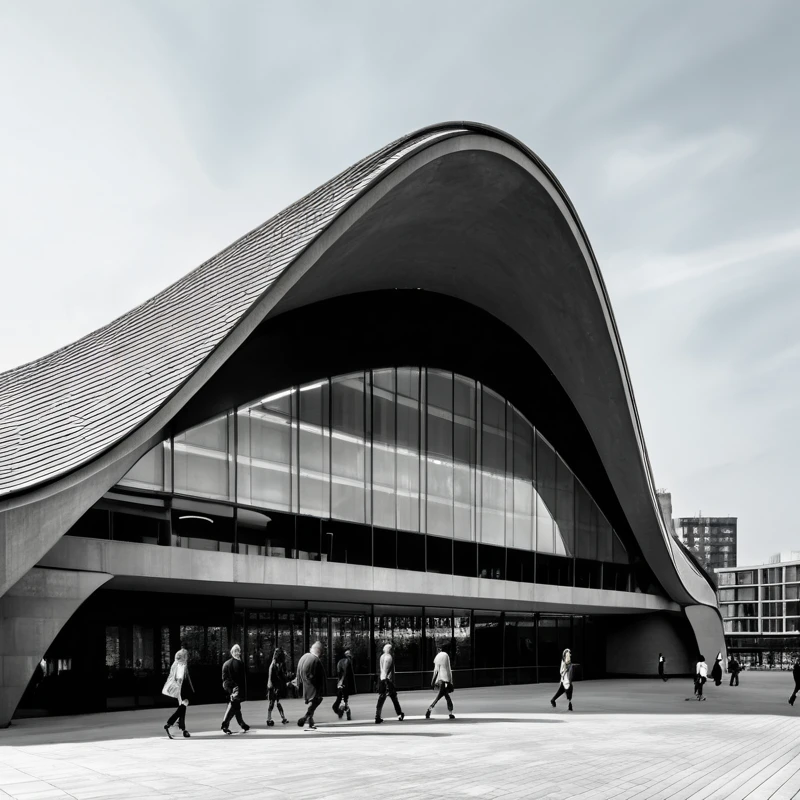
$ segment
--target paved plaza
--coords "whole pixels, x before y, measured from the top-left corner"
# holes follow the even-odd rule
[[[790,673],[744,673],[739,688],[708,686],[706,702],[686,701],[692,686],[686,679],[582,682],[575,685],[574,712],[569,714],[563,696],[555,710],[548,703],[556,684],[457,690],[453,695],[457,720],[448,720],[443,702],[430,722],[422,717],[433,693],[407,692],[399,695],[407,718],[402,724],[390,715],[390,702],[384,709],[385,724],[374,726],[374,695],[358,695],[352,702],[353,722],[337,721],[327,700],[317,715],[318,731],[304,732],[295,725],[265,728],[266,702],[245,702],[245,719],[253,726],[249,734],[226,737],[218,729],[224,705],[190,707],[187,720],[192,739],[168,740],[162,728],[169,711],[160,709],[69,717],[20,720],[0,733],[0,796],[31,800],[43,798],[173,798],[196,800],[227,798],[349,798],[403,799],[493,797],[518,798],[605,798],[683,800],[706,798],[800,798],[800,703],[796,710],[786,703],[793,684]],[[302,701],[286,700],[285,709],[294,721],[301,713]]]

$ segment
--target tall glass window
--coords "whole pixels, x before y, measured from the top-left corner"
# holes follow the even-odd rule
[[[420,530],[420,374],[419,368],[397,368],[397,395],[396,414],[397,448],[396,452],[397,484],[397,529],[414,532]]]
[[[288,511],[292,510],[291,499],[291,474],[294,461],[292,451],[292,421],[297,392],[292,389],[272,394],[250,406],[238,410],[238,446],[237,450],[238,476],[237,494],[239,502],[251,505],[262,506]]]
[[[369,521],[367,514],[367,477],[366,420],[367,388],[364,372],[336,378],[331,381],[331,517],[338,519],[364,523]]]
[[[556,457],[554,449],[536,432],[536,491],[537,495],[536,516],[536,551],[544,553],[556,553],[555,538],[554,511],[556,507]]]
[[[372,377],[372,494],[373,524],[379,527],[394,530],[397,524],[396,467],[396,404],[395,400],[396,382],[395,369],[373,370]]]
[[[473,380],[456,375],[453,379],[453,390],[454,414],[453,437],[454,463],[453,471],[454,493],[454,538],[467,541],[476,541],[476,511],[475,507],[476,493],[477,429],[476,424],[477,404],[476,386]]]
[[[505,545],[506,461],[506,413],[505,402],[499,395],[482,386],[481,398],[481,467],[480,472],[481,494],[481,505],[479,510],[480,528],[480,541],[486,544],[492,544],[501,546]]]
[[[174,460],[175,492],[200,496],[216,499],[231,499],[232,470],[230,468],[231,459],[232,419],[228,413],[188,430],[174,438]]]
[[[534,431],[529,422],[515,409],[511,409],[511,439],[513,451],[513,496],[511,500],[513,507],[513,531],[508,546],[529,551],[535,549],[535,500],[536,494],[534,490]]]
[[[142,456],[139,460],[120,482],[122,486],[160,491],[171,491],[170,481],[171,477],[171,461],[169,457],[168,442],[161,442]]]
[[[328,519],[330,513],[330,433],[328,424],[329,416],[329,382],[325,380],[300,387],[298,402],[299,430],[299,510],[301,514],[309,514]]]
[[[426,500],[426,529],[429,534],[440,536],[453,537],[454,470],[453,461],[453,385],[452,374],[430,369],[427,372],[426,437],[428,454],[426,468],[427,487]]]

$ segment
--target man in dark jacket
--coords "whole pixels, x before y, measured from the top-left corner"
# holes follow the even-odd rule
[[[729,661],[728,670],[730,674],[729,686],[739,685],[739,674],[741,670],[741,667],[734,657],[732,656]]]
[[[326,679],[324,668],[321,659],[323,648],[321,642],[317,641],[312,646],[309,652],[302,656],[297,666],[297,680],[298,686],[302,687],[303,696],[308,707],[306,714],[298,720],[298,726],[308,730],[317,730],[314,721],[314,712],[323,701]]]
[[[234,716],[245,734],[250,728],[243,720],[240,704],[246,700],[246,668],[241,658],[241,647],[236,643],[231,649],[231,658],[223,664],[222,671],[223,688],[228,695],[229,701],[221,727],[222,731],[228,735],[232,735],[228,725]]]
[[[347,720],[351,720],[351,711],[349,705],[349,696],[356,693],[356,689],[355,676],[352,664],[352,654],[349,649],[345,651],[344,656],[337,664],[337,673],[338,677],[337,688],[337,695],[332,707],[334,711],[341,719],[346,712]]]

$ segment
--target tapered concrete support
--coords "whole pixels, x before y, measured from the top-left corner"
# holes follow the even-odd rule
[[[34,567],[0,599],[0,727],[7,727],[37,665],[65,623],[93,592],[113,577],[109,573],[51,569]]]
[[[727,653],[719,610],[713,607],[698,605],[685,607],[685,612],[694,632],[700,654],[704,655],[709,666],[713,665],[717,653],[721,653],[723,657],[723,671],[727,664]]]

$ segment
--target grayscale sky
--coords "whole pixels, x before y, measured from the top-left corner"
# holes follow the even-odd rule
[[[468,119],[501,127],[531,146],[560,177],[588,232],[605,276],[628,360],[656,482],[672,491],[676,515],[734,515],[740,518],[739,563],[760,562],[779,549],[800,549],[800,520],[795,518],[800,440],[800,3],[795,0],[516,2],[225,2],[0,0],[0,371],[34,359],[89,332],[137,305],[288,204],[363,156],[405,133],[433,122]]]

